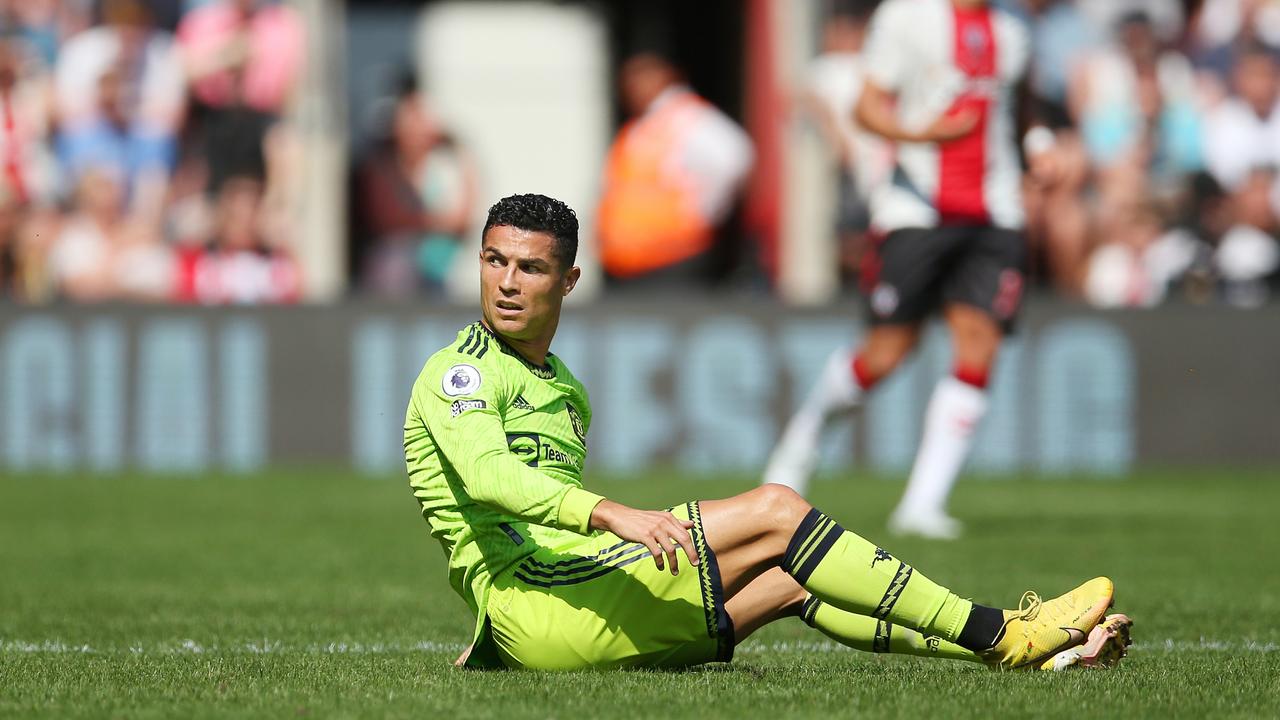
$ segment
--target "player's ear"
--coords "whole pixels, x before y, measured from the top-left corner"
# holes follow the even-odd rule
[[[563,294],[567,296],[574,288],[581,276],[581,269],[577,266],[573,266],[565,273],[564,277]]]

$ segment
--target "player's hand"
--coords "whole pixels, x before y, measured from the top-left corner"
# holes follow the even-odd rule
[[[463,667],[474,649],[475,645],[474,643],[469,645],[453,663],[454,667]]]
[[[958,139],[970,134],[977,128],[980,118],[979,112],[968,108],[954,115],[945,115],[936,121],[916,138],[918,142],[931,142],[942,143]]]
[[[635,509],[604,499],[597,505],[592,514],[590,524],[593,529],[601,529],[611,532],[620,538],[645,545],[649,550],[659,571],[668,566],[673,575],[678,575],[677,547],[683,548],[691,563],[696,566],[700,561],[689,531],[694,525],[693,521],[682,520],[665,511],[647,511]]]
[[[1032,155],[1027,158],[1029,174],[1032,180],[1039,185],[1047,187],[1057,184],[1063,177],[1063,164],[1057,152],[1051,148]]]

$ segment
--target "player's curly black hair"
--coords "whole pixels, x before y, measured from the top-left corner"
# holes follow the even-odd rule
[[[575,212],[566,204],[556,199],[541,194],[520,194],[505,197],[496,202],[489,210],[482,237],[494,226],[508,226],[527,231],[547,233],[555,239],[555,256],[562,264],[562,269],[566,270],[573,266],[578,246],[579,223]]]

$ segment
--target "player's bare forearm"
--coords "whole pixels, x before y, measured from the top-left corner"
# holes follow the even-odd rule
[[[658,569],[664,569],[664,556],[673,575],[678,574],[677,546],[683,548],[691,563],[696,566],[700,561],[689,531],[694,525],[692,521],[678,519],[669,512],[639,510],[606,499],[597,504],[591,515],[590,528],[611,532],[620,538],[645,545],[653,556]]]
[[[914,131],[906,129],[898,122],[894,108],[894,95],[888,91],[868,81],[855,108],[855,120],[865,129],[892,141],[920,143],[925,142],[945,142],[962,137],[974,131],[980,118],[973,112],[963,112],[957,115],[943,116],[923,131]]]

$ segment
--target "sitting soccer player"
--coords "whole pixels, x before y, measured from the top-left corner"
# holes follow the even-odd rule
[[[843,527],[784,486],[766,485],[729,499],[687,502],[663,512],[633,509],[584,490],[580,478],[592,414],[585,389],[549,349],[565,298],[576,285],[577,218],[568,206],[542,195],[522,195],[503,198],[490,209],[481,239],[482,318],[427,361],[413,388],[405,425],[405,450],[411,485],[426,518],[449,557],[449,580],[477,617],[472,646],[460,661],[472,666],[556,669],[621,666],[682,666],[732,658],[734,646],[758,628],[782,617],[797,616],[832,638],[856,649],[978,661],[999,668],[1110,664],[1123,655],[1130,622],[1120,614],[1101,622],[1114,594],[1111,580],[1099,577],[1049,602],[1027,592],[1017,611],[974,604],[935,583],[901,560]]]

